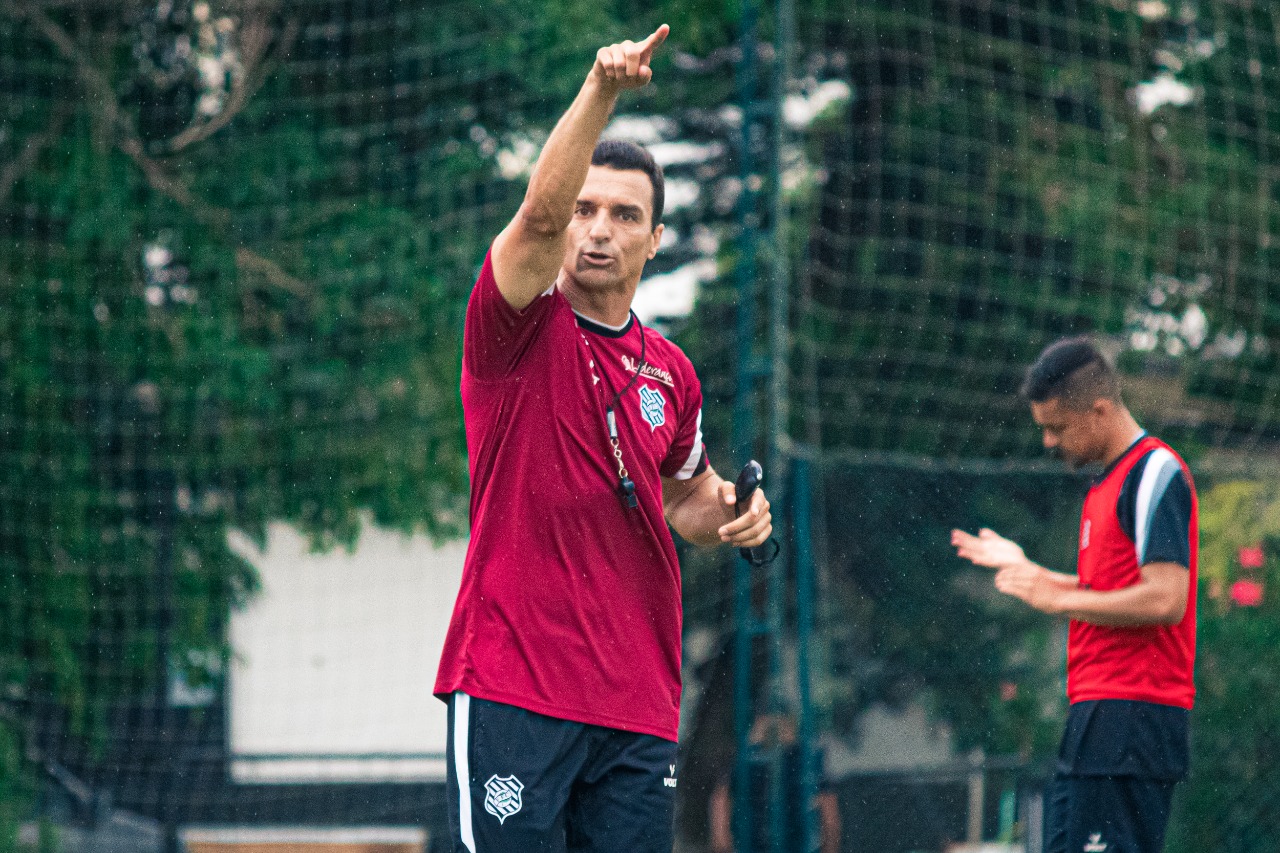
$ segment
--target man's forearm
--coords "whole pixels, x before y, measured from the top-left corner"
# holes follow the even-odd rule
[[[695,489],[670,508],[667,515],[671,527],[684,539],[694,545],[709,546],[720,544],[719,528],[732,518],[733,514],[719,499],[719,485],[724,481],[717,475],[711,474],[700,481]]]
[[[1151,625],[1171,625],[1179,623],[1185,615],[1189,593],[1189,582],[1186,569],[1172,564],[1160,563],[1142,567],[1142,576],[1138,583],[1122,588],[1102,591],[1076,588],[1061,594],[1058,600],[1058,612],[1073,619],[1094,624],[1118,627],[1135,627]]]
[[[574,101],[559,121],[544,146],[534,168],[520,213],[526,225],[543,234],[558,234],[567,228],[571,220],[578,195],[585,181],[593,151],[609,119],[618,97],[619,87],[610,81],[600,79],[594,70],[588,76]]]
[[[1065,592],[1078,590],[1079,586],[1079,580],[1077,575],[1060,572],[1040,566],[1038,566],[1044,573],[1045,581],[1055,589]]]

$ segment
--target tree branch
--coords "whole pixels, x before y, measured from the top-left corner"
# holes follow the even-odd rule
[[[271,260],[244,247],[237,247],[235,257],[237,266],[246,271],[260,274],[275,286],[305,299],[310,297],[312,289],[308,283],[289,274]]]
[[[240,48],[244,71],[234,82],[228,101],[217,115],[203,123],[194,123],[169,141],[168,148],[175,153],[194,143],[205,140],[232,121],[266,80],[270,69],[264,59],[273,38],[272,28],[267,22],[270,10],[253,16],[242,24]],[[287,55],[299,32],[298,21],[290,19],[278,40],[280,54]]]
[[[12,8],[20,18],[24,17],[51,42],[61,55],[74,66],[81,83],[95,100],[114,132],[116,146],[136,164],[153,190],[171,199],[228,243],[239,243],[229,236],[232,215],[228,210],[211,205],[196,197],[185,184],[170,175],[159,162],[147,154],[142,141],[128,117],[120,107],[107,78],[87,57],[67,32],[44,13],[25,0],[17,0]],[[285,272],[278,264],[246,247],[236,244],[235,255],[238,267],[260,273],[273,284],[302,298],[309,298],[314,290],[309,284]]]

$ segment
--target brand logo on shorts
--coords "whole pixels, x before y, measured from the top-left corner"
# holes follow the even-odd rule
[[[509,817],[519,812],[522,807],[521,792],[525,785],[514,776],[500,777],[495,774],[485,783],[486,795],[484,805],[487,812],[498,818],[501,825]]]
[[[641,406],[641,412],[645,420],[650,426],[652,432],[665,423],[665,409],[666,401],[660,391],[647,385],[642,385],[639,391]]]
[[[1108,849],[1109,845],[1101,840],[1103,834],[1099,833],[1091,833],[1089,837],[1089,841],[1084,844],[1083,849],[1084,853],[1104,853]]]
[[[669,776],[663,780],[664,786],[669,788],[673,788],[677,787],[676,769],[676,765],[669,765]]]

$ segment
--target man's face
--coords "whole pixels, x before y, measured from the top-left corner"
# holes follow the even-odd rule
[[[647,173],[636,170],[620,170],[592,165],[580,193],[569,229],[569,240],[564,269],[584,291],[601,291],[634,288],[638,283],[645,263],[656,254],[664,226],[652,227],[653,191]]]
[[[1090,463],[1103,461],[1105,453],[1105,439],[1101,427],[1106,402],[1101,400],[1088,407],[1079,409],[1067,406],[1058,397],[1042,402],[1031,402],[1030,406],[1033,418],[1042,431],[1043,446],[1056,457],[1062,459],[1074,470]]]

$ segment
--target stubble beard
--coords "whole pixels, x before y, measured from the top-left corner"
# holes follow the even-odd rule
[[[1054,448],[1048,452],[1052,457],[1062,462],[1073,473],[1081,470],[1090,464],[1092,460],[1064,452],[1061,448]]]

